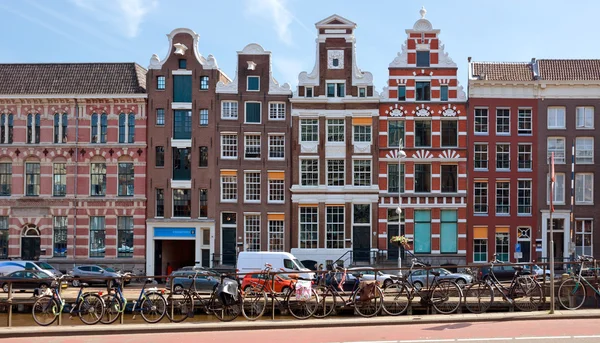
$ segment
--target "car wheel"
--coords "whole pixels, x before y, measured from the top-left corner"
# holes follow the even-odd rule
[[[413,284],[414,288],[418,291],[422,289],[423,287],[423,286],[422,282],[418,281],[417,281],[413,282]]]
[[[458,286],[462,288],[466,285],[466,280],[462,279],[458,279],[455,281]]]
[[[287,296],[290,291],[290,288],[288,287],[283,287],[282,290],[283,295],[286,296]]]
[[[181,285],[175,285],[173,288],[173,292],[176,294],[181,294],[183,291],[183,286]]]
[[[253,288],[249,285],[244,288],[244,292],[246,293],[251,292],[249,291]]]
[[[75,287],[79,287],[80,285],[80,280],[78,278],[74,278],[72,281],[72,286]]]
[[[387,279],[385,280],[384,280],[383,284],[383,288],[385,288],[389,286],[392,282],[392,280],[391,279]]]
[[[5,293],[8,293],[9,291],[9,287],[8,283],[6,283],[2,285],[2,288]]]

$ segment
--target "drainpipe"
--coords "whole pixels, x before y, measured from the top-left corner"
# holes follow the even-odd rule
[[[74,185],[74,233],[73,252],[74,266],[76,259],[76,249],[77,245],[76,241],[77,235],[76,231],[77,229],[77,198],[78,192],[77,188],[78,180],[78,158],[79,154],[78,147],[79,131],[78,133],[79,127],[79,108],[77,99],[75,97],[75,123],[76,127],[75,132],[76,137],[75,138],[75,171],[74,176],[75,174]]]

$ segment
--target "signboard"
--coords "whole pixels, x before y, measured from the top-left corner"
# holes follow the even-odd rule
[[[195,238],[196,234],[196,229],[192,227],[191,228],[181,227],[172,228],[166,227],[155,227],[154,230],[154,237],[171,238]]]
[[[521,253],[521,245],[520,243],[516,243],[515,246],[515,253]]]
[[[515,252],[514,254],[514,258],[516,259],[520,259],[523,258],[523,253],[521,252]]]

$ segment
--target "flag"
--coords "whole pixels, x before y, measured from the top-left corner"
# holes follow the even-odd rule
[[[551,167],[550,182],[550,210],[553,214],[554,210],[553,198],[554,188],[555,177],[554,158],[554,152],[552,152],[551,155]]]

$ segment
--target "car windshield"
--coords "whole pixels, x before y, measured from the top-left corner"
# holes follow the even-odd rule
[[[48,263],[42,262],[38,262],[38,264],[42,269],[47,270],[53,270],[54,268],[50,265]]]
[[[39,278],[47,278],[48,276],[47,274],[39,272],[35,272],[37,273],[32,273],[34,274]]]
[[[306,267],[297,259],[293,259],[293,261],[296,265],[298,269],[305,269]]]

